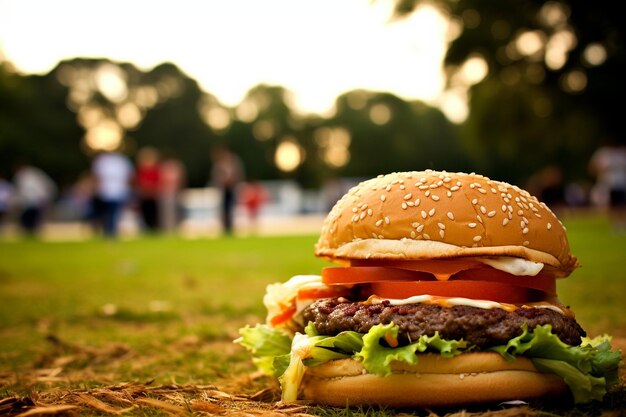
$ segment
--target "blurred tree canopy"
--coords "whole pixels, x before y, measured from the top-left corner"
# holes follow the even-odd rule
[[[290,92],[280,86],[260,85],[250,90],[239,106],[226,107],[173,64],[167,62],[145,72],[131,64],[80,58],[61,62],[50,73],[40,76],[19,75],[8,62],[0,60],[0,173],[9,176],[17,160],[29,160],[50,173],[60,185],[69,185],[90,167],[90,159],[98,149],[118,149],[133,157],[142,146],[152,146],[180,158],[187,168],[190,187],[206,186],[211,168],[210,151],[217,144],[227,145],[242,157],[248,177],[259,179],[294,179],[306,187],[317,187],[336,177],[369,177],[386,172],[429,168],[474,171],[523,185],[533,174],[549,167],[558,167],[569,181],[586,178],[589,154],[608,136],[626,142],[618,99],[624,94],[624,48],[617,3],[595,2],[516,0],[495,3],[482,0],[439,0],[435,3],[450,17],[452,36],[445,62],[449,90],[469,89],[469,116],[462,124],[453,124],[437,109],[418,101],[405,101],[389,93],[355,90],[338,97],[333,115],[326,117],[298,114],[291,106]],[[462,81],[470,63],[485,65],[487,74],[474,84]],[[396,11],[399,18],[415,9],[423,0],[396,0]]]
[[[9,63],[4,63],[0,75],[1,102],[3,109],[0,129],[0,152],[6,176],[17,159],[26,159],[46,170],[62,185],[69,185],[90,167],[90,158],[100,149],[117,149],[133,157],[141,147],[150,146],[181,159],[187,168],[190,187],[205,186],[209,180],[211,148],[216,145],[227,145],[241,157],[248,177],[259,179],[293,179],[306,187],[320,187],[326,180],[340,176],[365,177],[391,171],[432,168],[445,169],[463,169],[467,166],[462,147],[458,141],[457,127],[450,123],[441,112],[420,102],[406,102],[390,94],[361,91],[351,92],[337,99],[337,110],[332,117],[296,114],[290,106],[290,92],[279,86],[260,85],[250,90],[241,104],[235,108],[224,107],[214,96],[201,90],[196,82],[171,63],[164,63],[145,73],[129,63],[117,63],[104,59],[75,59],[62,62],[48,74],[41,76],[22,76],[11,71]]]
[[[459,132],[476,162],[488,175],[518,181],[549,164],[559,166],[570,179],[585,177],[589,154],[607,138],[626,143],[625,126],[621,115],[623,107],[618,100],[624,97],[626,85],[622,79],[625,68],[623,21],[619,2],[602,1],[590,2],[567,0],[552,1],[520,0],[497,2],[482,0],[435,0],[435,4],[450,17],[455,35],[448,48],[445,61],[449,85],[453,87],[464,64],[478,58],[486,63],[488,70],[486,77],[470,89],[470,115]],[[433,4],[418,0],[396,0],[396,15],[401,18],[422,4]]]

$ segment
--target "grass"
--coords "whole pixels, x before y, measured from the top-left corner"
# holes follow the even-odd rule
[[[284,414],[312,413],[323,416],[393,414],[393,411],[343,410],[275,404],[275,387],[269,379],[257,375],[246,353],[232,342],[241,326],[264,320],[261,298],[268,283],[285,280],[296,274],[315,274],[327,263],[314,258],[312,251],[317,236],[283,236],[186,240],[173,237],[148,237],[127,241],[42,242],[35,240],[0,241],[0,414],[13,415],[32,408],[53,407],[45,412],[54,414],[71,413],[98,415],[126,412],[135,415],[155,415],[242,412]],[[626,284],[626,269],[623,265],[626,235],[614,233],[605,219],[598,217],[568,217],[567,222],[572,250],[580,259],[583,267],[566,280],[559,281],[560,299],[574,309],[581,324],[591,335],[613,333],[618,344],[626,340],[626,317],[622,310]],[[560,410],[557,414],[584,415],[614,408],[609,402],[591,411],[587,408]]]

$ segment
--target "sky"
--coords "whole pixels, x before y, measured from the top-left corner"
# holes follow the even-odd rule
[[[41,74],[49,71],[61,60],[77,57],[108,58],[115,61],[132,63],[145,71],[163,62],[173,62],[189,76],[197,80],[205,91],[214,95],[226,106],[236,106],[251,88],[262,83],[282,86],[293,93],[293,104],[303,113],[325,114],[330,111],[337,95],[356,89],[391,92],[406,100],[420,100],[436,105],[441,98],[444,87],[442,63],[445,52],[448,21],[432,7],[423,7],[407,18],[391,22],[391,0],[178,0],[174,1],[122,0],[95,1],[73,0],[0,0],[0,55],[12,62],[20,72]]]

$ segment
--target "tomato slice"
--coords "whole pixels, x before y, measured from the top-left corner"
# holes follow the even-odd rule
[[[304,288],[299,290],[297,296],[297,300],[311,300],[323,298],[337,297],[346,295],[350,292],[347,288],[340,286],[329,286],[321,288]]]
[[[326,284],[338,284],[345,285],[367,283],[376,281],[391,280],[402,281],[407,280],[429,280],[434,279],[432,275],[425,272],[414,271],[406,269],[383,267],[377,267],[327,267],[322,269],[322,282]]]
[[[451,281],[463,280],[497,282],[504,284],[528,288],[542,291],[551,295],[556,295],[556,277],[541,273],[535,276],[517,276],[489,267],[483,267],[478,269],[472,269],[459,272],[452,277]]]
[[[382,281],[374,282],[369,285],[372,295],[376,295],[382,298],[403,299],[419,295],[429,295],[454,298],[458,297],[479,300],[495,301],[500,303],[519,304],[546,300],[550,298],[546,293],[533,289],[495,282],[458,280],[456,281]]]
[[[292,305],[286,306],[284,310],[282,310],[279,314],[272,317],[269,319],[271,325],[274,326],[280,325],[288,320],[294,315],[296,311],[296,308],[295,303]]]
[[[378,266],[394,268],[398,268],[429,273],[433,275],[439,280],[447,280],[453,275],[461,271],[484,267],[486,265],[474,259],[457,258],[453,259],[425,260],[408,261],[404,260],[395,261],[393,260],[351,260],[351,266]]]
[[[359,266],[357,267],[328,267],[322,269],[322,282],[331,285],[346,285],[363,284],[382,281],[436,281],[435,276],[431,273],[400,268],[376,266]],[[459,271],[446,280],[438,282],[451,282],[460,280],[478,282],[485,281],[499,283],[538,290],[551,295],[556,295],[556,277],[541,273],[536,276],[516,276],[484,265],[477,268]]]

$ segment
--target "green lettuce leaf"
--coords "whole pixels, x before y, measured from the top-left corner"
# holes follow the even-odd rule
[[[442,356],[449,357],[475,349],[462,340],[443,340],[438,333],[432,336],[424,336],[405,346],[392,347],[397,339],[399,328],[394,323],[374,326],[365,334],[349,331],[333,336],[320,335],[310,322],[303,334],[298,333],[292,338],[278,330],[266,325],[247,326],[239,330],[241,337],[235,341],[251,352],[255,363],[259,369],[268,374],[278,377],[282,388],[284,401],[296,401],[301,380],[307,367],[317,366],[335,359],[350,358],[361,361],[368,372],[379,375],[390,375],[393,360],[414,365],[418,360],[417,352],[439,352]],[[618,382],[618,368],[621,361],[621,353],[611,351],[610,338],[607,336],[584,340],[580,346],[569,346],[552,333],[550,325],[536,327],[531,331],[525,328],[520,336],[513,338],[506,344],[490,349],[513,361],[518,356],[529,357],[540,371],[557,374],[568,384],[577,403],[583,403],[602,399],[608,388]]]
[[[264,324],[258,324],[254,327],[247,326],[239,330],[240,337],[234,341],[248,350],[253,355],[253,361],[259,370],[269,375],[273,375],[277,376],[283,373],[286,368],[285,361],[285,357],[289,356],[291,349],[292,340],[290,336],[276,329]],[[275,369],[275,363],[280,367]],[[281,365],[281,356],[283,365]]]
[[[585,403],[594,400],[601,400],[608,388],[618,382],[618,368],[621,361],[621,356],[620,352],[611,351],[610,340],[607,336],[584,340],[580,346],[571,346],[564,343],[553,333],[550,325],[543,325],[530,331],[525,327],[521,335],[512,339],[505,345],[491,348],[509,360],[514,360],[516,356],[524,356],[530,358],[538,369],[543,372],[549,372],[559,375],[569,386],[576,403]]]
[[[433,337],[422,336],[416,341],[405,346],[397,347],[391,347],[386,343],[382,342],[389,340],[396,341],[399,329],[397,325],[391,323],[386,325],[379,324],[372,327],[368,333],[363,336],[363,349],[356,353],[355,357],[361,359],[366,370],[370,373],[383,376],[391,375],[391,362],[396,361],[403,362],[409,364],[413,364],[417,363],[418,358],[415,353],[429,350],[436,351],[447,357],[453,356],[462,353],[467,347],[466,341],[446,340],[442,339],[437,332]]]

